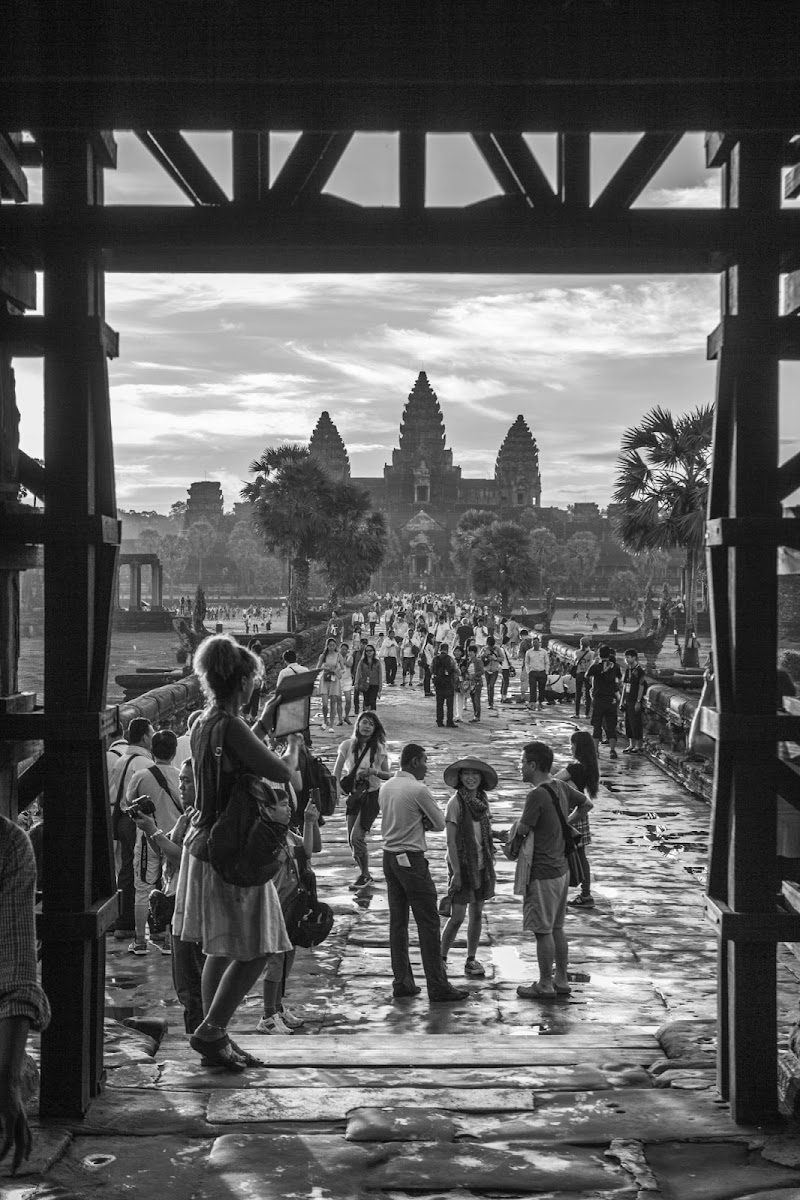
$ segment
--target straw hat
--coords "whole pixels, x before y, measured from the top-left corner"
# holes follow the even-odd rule
[[[458,760],[448,766],[444,772],[444,782],[450,787],[456,789],[459,785],[459,772],[463,770],[473,770],[481,774],[485,790],[492,790],[497,786],[498,778],[496,771],[489,765],[476,757],[468,757]]]

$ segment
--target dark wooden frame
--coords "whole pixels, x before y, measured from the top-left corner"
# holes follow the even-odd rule
[[[722,320],[708,347],[718,362],[717,409],[708,534],[718,708],[712,723],[717,742],[708,913],[719,933],[719,1084],[738,1122],[769,1119],[776,1109],[775,946],[780,939],[800,940],[799,918],[775,911],[775,787],[787,785],[775,745],[798,721],[775,718],[776,548],[798,542],[795,526],[781,517],[781,501],[800,481],[800,458],[778,467],[778,359],[799,356],[797,277],[790,273],[785,313],[778,306],[779,274],[800,269],[800,214],[780,210],[780,168],[793,168],[787,187],[798,188],[791,115],[800,111],[797,26],[793,2],[778,0],[756,32],[739,5],[721,22],[718,2],[693,0],[646,10],[617,1],[497,5],[496,20],[470,19],[471,6],[414,2],[348,25],[339,6],[329,30],[325,5],[306,19],[280,0],[233,22],[230,7],[200,0],[189,7],[137,0],[57,6],[11,0],[0,126],[36,135],[0,134],[0,197],[17,202],[0,210],[0,343],[0,747],[0,806],[6,813],[43,787],[46,805],[43,975],[55,1016],[43,1040],[42,1112],[81,1115],[102,1085],[104,934],[116,908],[103,745],[115,718],[107,715],[105,683],[118,541],[106,359],[118,346],[103,317],[103,271],[294,271],[723,272]],[[708,163],[723,169],[722,211],[630,210],[685,129],[709,127]],[[322,194],[355,129],[399,129],[399,207],[368,211]],[[425,130],[469,132],[498,183],[500,197],[461,210],[425,208]],[[192,208],[104,208],[102,172],[115,164],[114,139],[97,126],[132,128],[191,202]],[[18,576],[39,544],[46,552],[46,713],[17,691]],[[45,468],[18,450],[10,359],[19,353],[45,356]],[[593,203],[589,192],[590,130],[646,130],[642,139]],[[233,195],[230,201],[178,129],[233,128]],[[535,130],[559,130],[557,180],[552,186],[522,135]],[[270,183],[268,127],[305,130],[283,168]],[[43,165],[44,206],[25,207],[25,168]],[[44,270],[44,316],[22,316],[34,303],[33,267]],[[18,783],[15,761],[43,741],[46,754]],[[45,515],[15,501],[20,482],[45,497]],[[336,46],[335,69],[312,49]]]

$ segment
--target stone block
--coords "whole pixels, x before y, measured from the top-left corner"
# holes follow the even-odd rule
[[[455,1140],[458,1126],[451,1114],[430,1109],[392,1107],[388,1108],[364,1108],[353,1110],[348,1117],[345,1137],[351,1141],[364,1142],[405,1141],[450,1142]]]

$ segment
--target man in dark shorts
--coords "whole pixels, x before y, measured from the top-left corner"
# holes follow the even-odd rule
[[[569,872],[562,824],[555,807],[557,802],[565,821],[573,810],[586,815],[593,805],[590,799],[569,784],[552,776],[553,751],[544,742],[531,742],[524,746],[520,762],[520,771],[523,781],[531,786],[516,830],[524,836],[533,831],[532,857],[523,900],[523,931],[535,935],[539,973],[538,981],[517,987],[517,994],[524,999],[552,1000],[570,994],[567,972],[568,960],[568,942],[564,930],[569,884]]]
[[[586,680],[592,687],[592,701],[591,716],[594,738],[599,756],[600,744],[604,731],[609,745],[610,758],[614,759],[618,757],[616,749],[618,716],[618,700],[621,677],[621,672],[614,659],[611,649],[606,645],[601,645],[598,651],[598,661],[593,664],[586,673]]]
[[[643,699],[647,686],[645,670],[639,662],[638,653],[634,648],[625,651],[626,667],[622,687],[622,701],[625,718],[625,732],[629,739],[629,747],[622,752],[627,755],[643,752]]]

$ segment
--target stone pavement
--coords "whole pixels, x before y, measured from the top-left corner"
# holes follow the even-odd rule
[[[169,1195],[172,1200],[254,1200],[261,1197],[463,1197],[468,1195],[705,1198],[760,1196],[800,1199],[800,1143],[790,1130],[744,1129],[734,1126],[714,1087],[715,939],[701,916],[709,810],[640,756],[611,762],[604,750],[601,791],[592,816],[595,909],[569,912],[572,996],[547,1003],[517,999],[516,984],[535,978],[535,948],[521,933],[520,901],[511,894],[512,865],[498,858],[498,895],[487,907],[479,956],[488,969],[485,980],[469,980],[470,1000],[454,1006],[430,1006],[424,997],[392,1003],[386,903],[377,833],[373,869],[380,882],[354,896],[346,886],[354,878],[340,813],[325,824],[323,853],[315,862],[321,894],[337,911],[334,932],[318,951],[300,951],[287,999],[304,1010],[307,1025],[293,1037],[262,1037],[254,1032],[261,1011],[258,988],[242,1006],[233,1025],[236,1038],[271,1064],[235,1077],[204,1070],[187,1045],[166,957],[135,958],[111,939],[108,948],[108,1086],[84,1121],[37,1127],[37,1150],[26,1174],[0,1183],[0,1195],[15,1200]],[[525,795],[517,770],[521,744],[534,737],[550,741],[563,765],[575,724],[566,706],[531,714],[511,705],[454,731],[435,727],[434,700],[401,687],[387,688],[379,709],[395,761],[403,741],[419,741],[429,749],[429,785],[442,802],[448,797],[441,771],[454,758],[474,752],[494,764],[501,780],[491,802],[496,828],[509,826]],[[779,1006],[783,1029],[795,1018],[800,961],[781,947]],[[169,1033],[160,1045],[117,1024],[127,1016],[169,1018]],[[429,860],[439,889],[446,878],[443,835],[429,835]],[[315,726],[315,748],[332,764],[345,728],[322,732]],[[450,955],[450,978],[463,983],[463,935]]]

